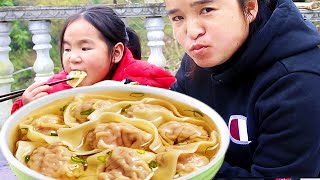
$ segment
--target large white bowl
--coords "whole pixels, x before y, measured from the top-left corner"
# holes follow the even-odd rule
[[[153,87],[133,85],[121,85],[117,85],[99,86],[81,87],[55,93],[39,99],[28,104],[17,111],[7,119],[2,128],[0,138],[1,145],[0,147],[13,172],[21,179],[52,179],[30,169],[15,158],[10,147],[12,134],[17,126],[18,122],[25,116],[36,109],[41,107],[54,101],[78,94],[83,93],[102,92],[115,91],[138,92],[161,96],[167,99],[182,103],[200,110],[212,119],[218,130],[220,138],[220,147],[215,157],[211,160],[209,164],[190,174],[179,179],[179,180],[186,179],[193,179],[197,180],[210,179],[217,173],[223,162],[229,143],[229,132],[225,122],[217,112],[205,104],[191,97],[172,91]]]

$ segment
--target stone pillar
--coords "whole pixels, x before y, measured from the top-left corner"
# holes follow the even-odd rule
[[[7,22],[0,22],[0,94],[5,94],[10,92],[11,90],[11,84],[14,80],[12,76],[14,70],[13,65],[10,60],[9,57],[9,51],[10,53],[11,49],[9,46],[11,42],[10,34],[11,32],[11,24]],[[0,129],[4,122],[10,115],[12,104],[12,100],[6,100],[8,101],[0,102]]]
[[[148,60],[151,64],[154,64],[160,67],[165,67],[166,63],[166,60],[163,54],[163,53],[162,49],[165,44],[164,39],[164,34],[163,29],[165,25],[163,17],[149,17],[145,19],[145,28],[147,29],[148,33],[147,32],[148,44],[147,44],[150,48],[151,52],[149,57]]]
[[[33,34],[32,40],[34,44],[35,44],[33,48],[36,52],[37,53],[37,57],[34,63],[33,68],[36,74],[35,81],[42,80],[46,80],[52,76],[53,74],[54,65],[49,53],[49,52],[52,47],[50,44],[51,37],[50,32],[50,21],[47,21],[43,20],[41,21],[30,21],[29,24],[29,29]]]
[[[128,25],[128,18],[121,18],[121,19],[124,23],[127,27]]]

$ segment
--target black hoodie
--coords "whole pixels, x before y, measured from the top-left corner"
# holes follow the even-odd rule
[[[191,63],[192,59],[187,55],[183,57],[181,65],[176,75],[177,81],[170,89],[189,95],[200,100],[212,107],[223,117],[230,130],[231,138],[230,144],[223,164],[216,177],[318,177],[320,170],[320,51],[318,47],[320,43],[319,33],[313,24],[303,19],[299,11],[291,0],[272,0],[272,4],[268,5],[259,2],[258,16],[244,45],[224,64],[210,68],[197,68],[194,76],[190,76]]]

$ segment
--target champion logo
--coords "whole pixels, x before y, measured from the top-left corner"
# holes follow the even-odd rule
[[[229,127],[231,141],[237,144],[245,145],[250,143],[251,141],[248,140],[247,123],[247,119],[245,116],[239,115],[234,115],[230,116],[228,127]]]

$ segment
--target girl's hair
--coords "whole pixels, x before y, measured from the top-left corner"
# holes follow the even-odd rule
[[[129,48],[133,55],[134,59],[141,60],[142,56],[141,55],[141,46],[140,39],[138,35],[132,28],[128,27],[126,27],[127,32],[129,39],[129,43],[127,45],[128,49]]]
[[[75,21],[82,18],[84,19],[96,28],[101,34],[110,51],[117,43],[121,42],[124,46],[129,48],[132,52],[135,59],[141,59],[141,47],[140,40],[138,36],[134,30],[130,28],[127,28],[125,24],[121,19],[110,7],[104,6],[92,6],[90,7],[86,7],[82,8],[79,12],[73,15],[66,19],[65,23],[62,29],[60,40],[60,59],[63,66],[62,60],[64,47],[63,46],[63,41],[65,32],[68,26]],[[109,55],[112,56],[112,54]],[[112,64],[112,62],[109,63]]]
[[[262,17],[264,14],[260,12],[266,11],[266,9],[273,11],[275,8],[276,3],[272,1],[274,0],[257,0],[259,9],[258,8],[258,13],[255,21],[249,25],[249,36],[254,32],[259,24],[263,23],[262,20],[263,19]],[[202,68],[200,68],[188,55],[188,58],[190,58],[191,67],[189,73],[188,71],[188,75],[192,77],[192,78],[196,77],[197,71]],[[249,0],[238,0],[239,5],[242,10],[245,17],[247,17],[249,12],[247,11],[246,2]],[[187,57],[186,55],[185,57]]]

